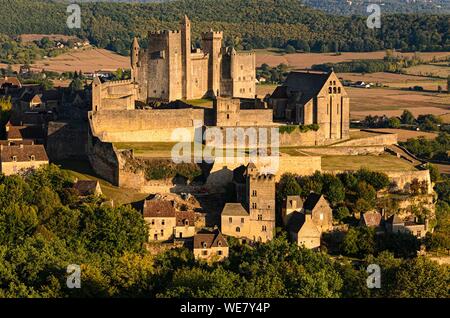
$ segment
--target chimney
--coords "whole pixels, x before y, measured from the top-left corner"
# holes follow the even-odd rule
[[[21,144],[19,145],[20,149],[23,149],[25,147],[23,146],[25,145]]]

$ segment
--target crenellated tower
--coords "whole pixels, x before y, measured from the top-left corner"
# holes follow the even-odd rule
[[[138,41],[136,37],[134,37],[131,47],[130,51],[131,61],[131,75],[133,82],[137,82],[138,77],[139,57],[140,47]]]
[[[215,31],[211,30],[207,32],[202,33],[202,45],[204,52],[208,54],[208,95],[212,97],[220,96],[221,71],[222,59],[222,48],[223,32]]]
[[[187,99],[193,99],[192,92],[192,81],[191,76],[192,72],[191,59],[191,23],[186,14],[181,24],[182,58],[182,96]]]

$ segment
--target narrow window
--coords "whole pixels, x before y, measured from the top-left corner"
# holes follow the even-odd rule
[[[229,217],[229,223],[232,223],[232,217]]]

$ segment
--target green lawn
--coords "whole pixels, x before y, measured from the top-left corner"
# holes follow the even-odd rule
[[[212,107],[213,105],[213,100],[209,99],[193,99],[191,100],[186,100],[185,102],[193,106],[208,107]]]
[[[322,170],[357,170],[361,168],[367,168],[376,171],[410,171],[415,170],[414,166],[403,160],[391,155],[365,155],[361,156],[322,156]]]
[[[97,176],[95,174],[90,165],[87,161],[83,161],[65,160],[57,163],[62,169],[68,171],[74,178],[78,178],[80,180],[98,180],[100,183],[102,191],[106,198],[114,200],[114,206],[136,202],[144,199],[149,195],[147,194],[138,192],[132,189],[127,189],[114,186],[112,184]]]

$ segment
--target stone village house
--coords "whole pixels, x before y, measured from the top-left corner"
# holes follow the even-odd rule
[[[32,170],[48,164],[49,162],[45,149],[43,145],[30,145],[26,144],[14,145],[6,145],[0,144],[0,172],[6,175],[16,174],[22,171]]]
[[[155,199],[150,200],[145,200],[143,210],[144,219],[148,226],[149,234],[148,241],[167,241],[175,239],[179,239],[192,238],[195,234],[195,212],[191,211],[177,211],[174,206],[174,202],[170,201]]]
[[[304,247],[312,249],[320,247],[321,233],[332,230],[332,210],[324,196],[314,193],[310,193],[304,203],[300,197],[301,196],[288,196],[284,201],[282,212],[282,220],[289,234],[290,239],[295,242],[300,246],[303,245]]]
[[[220,261],[228,257],[229,253],[229,248],[226,240],[218,229],[211,231],[203,230],[197,233],[194,237],[193,252],[196,259],[200,259],[208,261]]]

